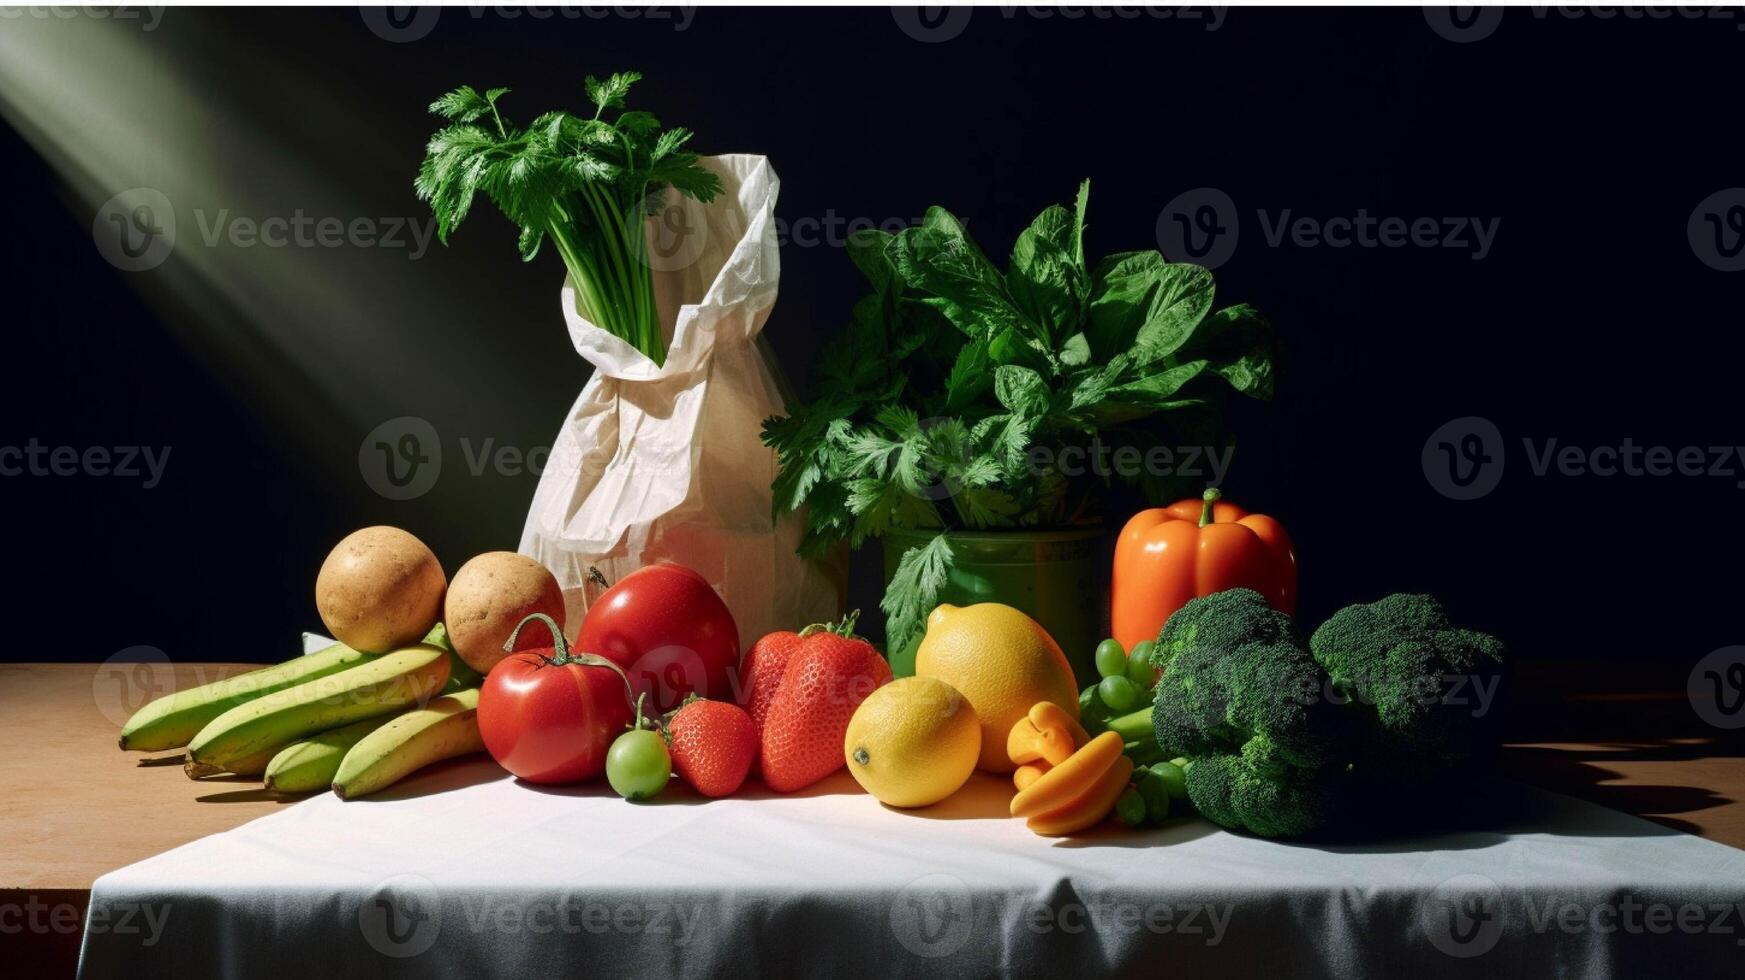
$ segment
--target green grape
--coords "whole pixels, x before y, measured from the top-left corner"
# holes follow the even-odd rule
[[[1122,824],[1128,827],[1138,827],[1146,821],[1148,810],[1145,802],[1138,791],[1130,785],[1122,793],[1115,804],[1116,815]]]
[[[1130,657],[1126,674],[1129,679],[1143,690],[1149,690],[1155,685],[1157,678],[1157,670],[1149,663],[1149,656],[1154,641],[1146,640],[1136,644]]]
[[[1174,762],[1161,762],[1152,766],[1150,771],[1158,777],[1168,787],[1168,794],[1172,799],[1181,800],[1186,799],[1185,772],[1181,766]]]
[[[1140,700],[1140,690],[1125,675],[1106,676],[1098,685],[1099,697],[1110,709],[1118,714],[1123,714],[1134,709]]]
[[[1106,678],[1124,675],[1128,669],[1128,659],[1119,642],[1111,638],[1101,641],[1097,646],[1094,657],[1096,669],[1101,677]]]
[[[1145,804],[1147,821],[1154,824],[1159,823],[1168,817],[1170,811],[1171,795],[1167,777],[1157,770],[1161,767],[1169,764],[1161,764],[1145,771],[1137,780],[1137,791]]]

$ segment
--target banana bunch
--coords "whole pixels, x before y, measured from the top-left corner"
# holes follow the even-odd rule
[[[284,663],[249,672],[159,698],[144,706],[130,718],[121,731],[119,743],[122,750],[161,751],[186,746],[198,732],[226,711],[250,701],[337,673],[370,660],[371,656],[337,643],[318,652],[294,658]]]
[[[379,655],[362,653],[340,644],[281,664],[166,696],[144,706],[124,727],[119,744],[125,749],[155,751],[187,746],[184,771],[195,780],[223,773],[263,777],[267,790],[288,795],[332,788],[344,799],[370,794],[433,762],[484,750],[476,721],[479,675],[453,666],[458,663],[440,623],[422,643]]]
[[[485,751],[477,719],[479,689],[473,688],[437,698],[424,707],[400,715],[365,735],[341,758],[330,784],[341,800],[358,798],[381,790],[422,767],[441,760]]]

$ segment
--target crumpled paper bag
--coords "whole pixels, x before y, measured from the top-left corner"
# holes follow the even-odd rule
[[[667,361],[661,366],[576,312],[573,284],[566,278],[562,307],[575,348],[595,367],[554,443],[525,524],[520,551],[553,570],[566,596],[566,632],[573,638],[600,586],[589,582],[592,566],[614,583],[641,566],[668,559],[700,572],[722,596],[735,618],[742,650],[768,632],[836,618],[844,601],[845,561],[813,562],[795,554],[803,526],[798,514],[772,515],[771,483],[778,469],[774,452],[760,442],[761,420],[784,409],[784,378],[759,334],[776,300],[780,268],[774,213],[780,182],[764,156],[727,154],[700,161],[721,178],[724,192],[708,205],[669,192],[669,207],[650,221],[649,250],[658,312],[670,328]]]

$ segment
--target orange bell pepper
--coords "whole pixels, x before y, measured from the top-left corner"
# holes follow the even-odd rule
[[[1296,560],[1291,542],[1282,524],[1265,515],[1253,514],[1220,499],[1220,492],[1212,487],[1198,500],[1183,500],[1169,506],[1139,511],[1125,526],[1116,544],[1111,583],[1111,624],[1113,637],[1129,650],[1140,641],[1154,639],[1168,617],[1190,599],[1244,586],[1262,594],[1275,609],[1294,614],[1297,585]]]

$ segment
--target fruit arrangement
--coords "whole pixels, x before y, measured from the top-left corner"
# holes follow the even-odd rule
[[[1431,597],[1400,595],[1342,610],[1304,641],[1294,622],[1295,556],[1282,526],[1207,494],[1133,518],[1115,550],[1113,635],[1095,648],[1096,677],[1082,686],[1054,638],[1024,612],[997,602],[933,608],[915,652],[915,675],[896,680],[883,654],[855,631],[857,615],[758,637],[742,656],[733,615],[703,577],[675,563],[647,566],[608,586],[573,632],[565,629],[563,596],[549,570],[522,555],[495,551],[469,559],[450,582],[426,545],[399,528],[369,527],[343,538],[319,569],[315,606],[337,643],[300,658],[164,697],[143,707],[119,733],[124,750],[184,750],[188,776],[256,775],[275,794],[333,791],[347,801],[379,792],[436,761],[484,752],[519,780],[552,785],[602,780],[627,801],[658,801],[676,780],[707,799],[733,795],[754,777],[776,793],[800,792],[843,769],[872,797],[898,811],[944,802],[981,771],[1011,778],[1010,814],[1042,837],[1082,834],[1111,820],[1135,829],[1197,814],[1224,827],[1268,837],[1295,837],[1345,825],[1401,784],[1427,785],[1481,762],[1490,735],[1478,718],[1426,695],[1448,674],[1494,681],[1502,646],[1491,636],[1455,627]]]

